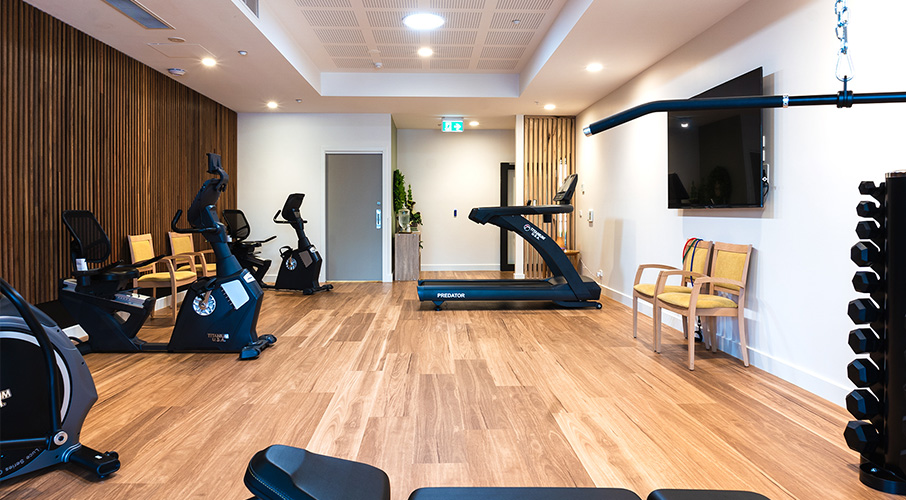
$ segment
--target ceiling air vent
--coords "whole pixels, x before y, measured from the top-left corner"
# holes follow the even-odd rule
[[[151,12],[145,7],[136,1],[130,0],[103,0],[137,23],[148,29],[173,29],[173,27]]]
[[[259,0],[241,0],[250,10],[255,16],[255,17],[259,17]]]

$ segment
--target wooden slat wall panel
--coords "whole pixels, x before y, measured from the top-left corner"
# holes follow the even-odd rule
[[[206,172],[206,151],[219,153],[232,180],[217,209],[236,207],[236,113],[19,0],[0,1],[0,68],[0,210],[0,274],[32,302],[56,300],[59,279],[70,275],[69,238],[60,219],[65,209],[92,209],[113,242],[113,259],[129,260],[126,235],[151,232],[158,253],[168,252],[166,234],[176,209],[186,210],[203,181],[210,177]],[[196,247],[203,247],[203,238],[196,238]]]
[[[575,172],[575,117],[526,116],[524,124],[524,175],[525,183],[524,188],[525,198],[524,203],[534,199],[539,205],[550,204],[560,185],[567,176]],[[575,249],[575,217],[573,213],[562,217],[555,217],[551,225],[544,224],[541,216],[528,216],[529,220],[543,229],[555,239],[559,234],[564,236],[566,248]],[[550,274],[540,255],[528,243],[524,241],[524,272],[527,278],[545,278]]]

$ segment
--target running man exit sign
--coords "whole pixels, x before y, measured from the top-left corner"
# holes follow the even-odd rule
[[[463,132],[463,118],[442,118],[442,132]]]

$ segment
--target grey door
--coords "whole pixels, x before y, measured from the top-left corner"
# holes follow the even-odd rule
[[[392,222],[392,214],[384,214],[381,204],[382,184],[382,154],[326,154],[327,203],[327,229],[327,280],[366,281],[380,281],[382,277],[382,219]]]

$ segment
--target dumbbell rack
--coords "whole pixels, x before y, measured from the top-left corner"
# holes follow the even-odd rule
[[[862,182],[859,187],[860,193],[873,198],[879,203],[863,199],[857,206],[857,214],[865,219],[858,222],[856,232],[861,241],[851,248],[851,258],[861,269],[856,272],[852,281],[855,291],[869,295],[849,302],[848,315],[858,327],[849,333],[849,344],[856,354],[862,355],[847,366],[848,377],[858,388],[846,396],[846,406],[856,419],[847,424],[844,434],[848,446],[861,454],[860,480],[870,487],[889,493],[906,495],[906,317],[906,195],[906,171],[887,173],[886,182],[876,187],[873,182]]]

